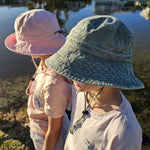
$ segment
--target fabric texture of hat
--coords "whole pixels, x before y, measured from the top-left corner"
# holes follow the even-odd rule
[[[16,32],[10,35],[6,38],[5,43],[6,47],[10,50],[17,53],[27,55],[44,55],[56,53],[65,42],[65,37],[57,31],[61,30],[58,24],[57,19],[55,15],[47,11],[40,9],[34,9],[23,13],[16,18],[14,26]]]
[[[46,60],[46,65],[57,72],[71,79],[82,83],[100,86],[116,87],[120,88],[129,89],[133,89],[144,88],[143,83],[139,79],[135,77],[132,67],[132,47],[134,38],[132,33],[121,21],[114,17],[110,16],[93,16],[84,19],[79,22],[71,31],[67,38],[66,42],[58,52]]]

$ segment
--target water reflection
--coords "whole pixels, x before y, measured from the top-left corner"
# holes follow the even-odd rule
[[[29,10],[37,8],[42,9],[44,9],[53,13],[57,16],[60,26],[62,27],[66,20],[68,20],[68,14],[71,10],[73,12],[77,12],[81,9],[87,6],[92,4],[92,0],[0,0],[0,4],[14,5],[15,4],[22,5],[26,5]],[[93,0],[95,3],[95,5],[93,9],[93,13],[99,15],[109,15],[119,11],[120,13],[127,12],[127,11],[134,12],[138,10],[142,10],[140,14],[142,16],[146,19],[149,20],[150,18],[150,1],[148,0],[141,1],[137,0]]]
[[[131,1],[125,0],[104,0],[106,1],[102,0],[95,0],[95,6],[93,10],[94,13],[98,15],[107,15],[120,11],[121,13],[129,11],[131,12],[135,12],[135,11],[143,9],[144,12],[143,12],[141,16],[143,16],[147,19],[149,19],[150,17],[149,1],[141,1],[129,0]],[[144,8],[147,7],[146,9]]]
[[[131,1],[125,0],[95,0],[95,6],[93,10],[93,13],[99,15],[108,15],[113,13],[117,11],[127,11],[136,12],[134,11],[143,9],[142,13],[141,11],[141,16],[145,17],[147,20],[150,19],[150,15],[149,0],[145,1],[141,1],[129,0]],[[62,10],[63,11],[65,18],[66,21],[68,18],[68,11],[71,11],[76,12],[83,8],[92,3],[92,0],[74,0],[76,1],[70,0],[44,0],[32,0],[26,3],[26,4],[29,9],[39,8],[43,8],[48,11],[55,13],[58,18],[60,24],[62,25],[64,22],[61,18],[62,14]]]
[[[144,17],[145,17],[146,20],[149,20],[150,18],[150,7],[149,6],[145,8],[141,11],[140,15]]]
[[[88,5],[90,5],[92,4],[92,0],[50,0],[32,0],[26,3],[26,4],[29,10],[31,9],[40,8],[44,9],[51,12],[55,13],[56,17],[57,16],[60,26],[64,28],[65,32],[69,32],[73,26],[73,25],[69,27],[64,27],[64,24],[68,21],[69,17],[69,13],[70,11],[75,12],[79,12],[80,9],[82,9]],[[142,10],[140,14],[143,17],[148,20],[150,17],[149,0],[148,1],[144,1],[126,0],[94,0],[94,2],[93,13],[97,15],[108,15],[113,14],[117,12],[121,13],[132,12],[134,13],[135,12],[138,10]],[[75,24],[78,22],[73,21],[75,26]],[[75,19],[79,21],[81,19]]]
[[[0,67],[1,69],[3,65],[6,58],[10,60],[15,60],[16,58],[21,59],[20,57],[14,54],[10,54],[8,58],[8,53],[9,53],[3,43],[6,36],[14,32],[13,26],[15,18],[21,13],[28,10],[37,8],[41,8],[54,13],[57,17],[60,25],[66,32],[69,32],[72,28],[74,26],[78,23],[77,22],[86,17],[96,15],[112,15],[120,19],[130,27],[135,32],[136,38],[136,44],[135,49],[143,50],[144,49],[149,49],[150,45],[150,44],[147,37],[149,37],[150,33],[149,20],[145,20],[150,18],[150,11],[148,1],[139,1],[129,0],[131,1],[123,0],[0,0],[1,7],[0,8],[0,14],[4,14],[0,16],[0,25],[1,31],[0,40],[2,44],[1,45]],[[9,68],[9,70],[14,67],[4,67],[6,68],[0,70],[0,72],[6,69],[7,68]],[[10,66],[10,64],[7,65]]]
[[[76,12],[80,10],[82,8],[86,7],[86,6],[91,4],[92,1],[90,0],[79,0],[75,1],[67,0],[26,0],[26,3],[25,2],[25,0],[20,0],[16,1],[16,0],[14,1],[18,3],[18,4],[22,4],[23,5],[24,3],[28,8],[29,10],[37,8],[40,9],[44,9],[53,13],[57,16],[60,26],[62,27],[65,22],[68,18],[68,12],[71,11]],[[14,0],[5,0],[5,5],[6,4],[14,4],[13,1]],[[0,0],[0,1],[4,1],[4,0]]]
[[[76,12],[80,10],[82,8],[86,7],[87,4],[91,4],[91,0],[75,0],[77,1],[69,0],[56,0],[58,1],[54,0],[31,0],[31,1],[27,3],[27,8],[28,6],[29,10],[31,9],[40,8],[44,9],[53,13],[57,16],[60,26],[62,27],[64,23],[68,18],[68,12],[71,11]]]

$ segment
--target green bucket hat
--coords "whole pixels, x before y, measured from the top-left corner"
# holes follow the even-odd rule
[[[46,65],[58,73],[66,77],[71,79],[82,83],[100,86],[115,87],[127,89],[133,89],[144,88],[144,86],[140,80],[136,78],[133,72],[132,65],[132,57],[133,35],[131,31],[121,21],[114,17],[110,16],[94,16],[83,19],[70,31],[70,33],[67,37],[66,43],[62,47],[58,52],[46,60]]]

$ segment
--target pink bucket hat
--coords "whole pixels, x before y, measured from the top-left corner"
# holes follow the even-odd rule
[[[10,35],[6,38],[5,43],[6,47],[10,50],[17,53],[27,55],[46,55],[56,53],[61,47],[65,42],[65,37],[61,34],[59,25],[58,24],[57,19],[55,15],[47,11],[40,9],[34,9],[23,13],[16,18],[14,26],[16,32]]]

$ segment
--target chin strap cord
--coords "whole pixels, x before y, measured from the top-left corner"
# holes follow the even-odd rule
[[[85,101],[84,110],[82,112],[82,117],[81,115],[80,119],[78,119],[70,129],[70,133],[73,134],[74,134],[75,131],[78,124],[80,124],[85,117],[89,114],[88,109],[89,109],[91,104],[96,97],[103,91],[104,87],[104,85],[100,90],[90,101],[87,106],[86,108],[86,97],[84,92]]]
[[[39,69],[33,57],[32,56],[32,60],[34,65],[36,69],[36,72],[35,73],[30,80],[29,84],[26,89],[26,95],[29,96],[32,91],[31,89],[30,91],[32,83],[35,79],[36,76]]]

